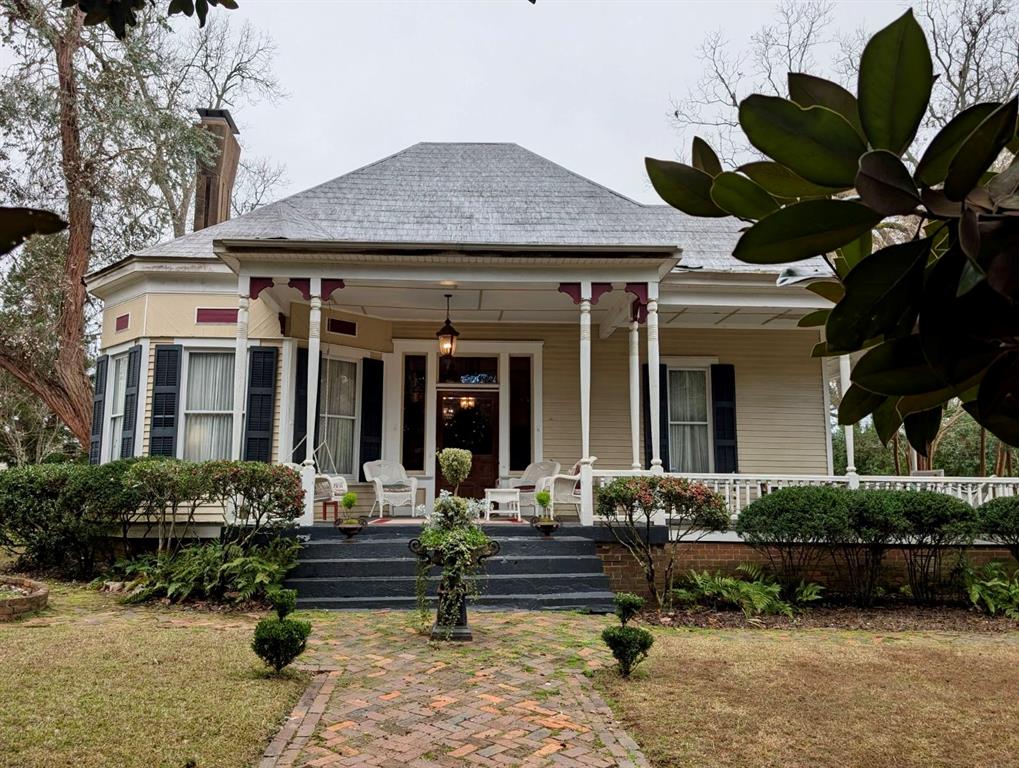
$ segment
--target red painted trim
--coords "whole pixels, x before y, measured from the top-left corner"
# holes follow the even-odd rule
[[[115,332],[121,332],[127,330],[129,327],[130,314],[124,314],[116,317],[115,322]]]
[[[322,286],[322,300],[327,301],[331,298],[333,293],[338,290],[343,289],[345,286],[344,280],[340,279],[324,279],[321,280]]]
[[[571,298],[574,304],[579,304],[581,300],[581,288],[580,283],[560,283],[558,289],[559,292],[565,294]]]
[[[196,311],[196,322],[199,324],[229,324],[237,322],[238,313],[238,309],[234,308],[198,308]]]
[[[647,319],[647,304],[641,304],[640,301],[635,299],[632,303],[631,308],[631,320],[636,320],[640,324],[645,324]]]
[[[291,287],[297,289],[305,300],[310,300],[311,296],[311,285],[310,278],[290,278],[287,284]]]
[[[648,285],[645,283],[626,283],[625,291],[634,295],[640,303],[646,305],[648,302]]]
[[[596,304],[602,295],[611,291],[613,286],[609,283],[592,283],[592,290],[591,303]]]
[[[268,277],[252,277],[250,280],[249,293],[252,300],[257,299],[262,291],[272,288],[274,283],[272,278]]]

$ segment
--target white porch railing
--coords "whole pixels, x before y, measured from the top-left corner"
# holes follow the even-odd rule
[[[702,483],[723,497],[733,518],[737,517],[743,508],[763,495],[780,488],[803,486],[851,486],[850,477],[842,475],[815,475],[666,473],[665,476],[678,477]],[[857,476],[860,489],[931,490],[953,496],[977,507],[994,497],[1019,495],[1019,477],[996,478],[916,476]],[[618,477],[650,476],[652,472],[645,470],[610,470],[596,469],[594,473],[595,485],[601,486]]]

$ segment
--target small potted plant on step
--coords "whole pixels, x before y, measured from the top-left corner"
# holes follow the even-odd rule
[[[533,516],[530,521],[532,527],[544,534],[545,537],[551,537],[552,533],[559,529],[560,523],[553,518],[548,511],[551,500],[551,496],[549,490],[542,490],[535,493],[535,501],[541,510],[541,514],[537,516]]]
[[[352,510],[356,504],[358,498],[356,493],[349,491],[341,497],[341,504],[344,510],[343,514],[336,519],[335,526],[349,540],[363,529],[368,523],[367,516],[353,517]]]

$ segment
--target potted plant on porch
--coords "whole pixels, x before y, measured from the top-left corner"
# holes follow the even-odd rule
[[[490,538],[472,521],[467,500],[444,490],[435,502],[431,519],[425,525],[420,536],[409,543],[410,550],[419,557],[418,584],[419,601],[423,605],[429,570],[433,565],[442,568],[438,590],[436,620],[431,631],[431,639],[438,640],[468,641],[473,637],[467,618],[467,596],[477,591],[476,579],[482,560],[498,554],[499,544]],[[462,449],[445,449],[438,454],[440,469],[447,483],[457,489],[470,472],[472,458],[470,452]]]
[[[349,540],[361,531],[368,524],[368,519],[366,516],[354,517],[351,511],[356,504],[358,498],[356,493],[349,491],[342,496],[340,503],[344,509],[343,515],[336,518],[335,523],[335,527]]]
[[[540,507],[542,514],[537,516],[533,516],[530,521],[531,526],[542,533],[546,537],[551,537],[552,533],[559,529],[560,523],[551,516],[548,511],[551,501],[551,493],[547,490],[542,490],[535,493],[535,502]]]

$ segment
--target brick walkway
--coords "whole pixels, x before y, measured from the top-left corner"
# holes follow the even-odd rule
[[[378,611],[353,613],[308,612],[315,630],[302,663],[317,672],[310,687],[266,753],[259,768],[302,766],[380,766],[384,768],[431,768],[437,766],[551,766],[576,767],[648,766],[635,743],[620,727],[586,675],[612,663],[598,636],[612,618],[579,615],[529,612],[507,613],[471,612],[475,641],[467,644],[430,643],[415,624],[417,615],[409,612]]]

